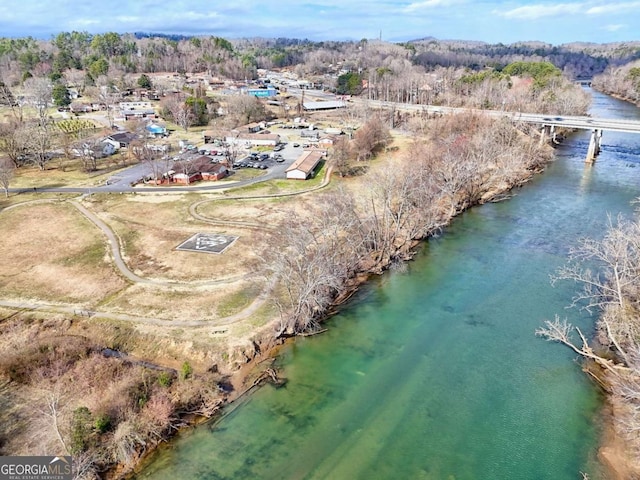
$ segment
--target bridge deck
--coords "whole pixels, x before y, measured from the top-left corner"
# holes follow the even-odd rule
[[[430,105],[421,105],[379,101],[375,100],[355,100],[359,102],[365,102],[369,107],[378,108],[386,108],[435,114],[473,113],[495,117],[506,117],[516,122],[521,122],[577,129],[615,131],[633,133],[640,133],[640,120],[627,120],[600,118],[584,116],[571,116],[516,112],[511,112],[496,110],[486,110]]]

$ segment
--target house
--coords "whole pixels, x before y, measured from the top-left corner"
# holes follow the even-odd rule
[[[202,132],[203,136],[203,139],[204,143],[213,143],[217,136],[215,131],[207,130],[206,130]]]
[[[201,172],[202,178],[205,181],[216,181],[221,179],[227,176],[228,172],[227,168],[223,165],[219,164],[211,164],[206,170]]]
[[[167,129],[164,127],[160,125],[154,123],[150,123],[145,127],[150,137],[163,137],[167,135]]]
[[[92,111],[92,107],[88,104],[83,103],[79,102],[73,102],[69,107],[71,112],[74,113],[87,113]]]
[[[324,152],[317,150],[308,150],[303,153],[291,166],[286,169],[286,179],[293,179],[306,180],[313,172],[324,156]]]
[[[133,133],[129,132],[120,132],[111,135],[105,139],[105,141],[113,144],[117,149],[122,148],[127,148],[131,142],[137,139],[137,135]]]
[[[96,144],[87,143],[83,143],[72,149],[72,153],[77,156],[81,157],[85,157],[102,158],[113,155],[118,150],[115,145],[111,142],[106,141],[106,139]]]
[[[151,109],[146,109],[142,110],[133,110],[121,111],[121,115],[125,121],[136,119],[144,118],[151,119],[155,119],[156,117],[155,110]]]
[[[235,130],[242,132],[251,133],[258,133],[266,127],[266,124],[263,122],[257,123],[259,122],[255,122],[236,128]]]
[[[266,88],[248,88],[243,90],[246,94],[255,96],[256,97],[272,97],[277,96],[278,92],[273,86],[269,86]]]
[[[300,135],[302,138],[306,138],[312,141],[318,141],[319,136],[319,132],[315,131],[311,129],[304,129],[300,131]]]
[[[338,139],[338,135],[326,135],[322,137],[317,142],[319,147],[327,149],[331,147],[336,143]]]
[[[202,156],[195,159],[175,163],[173,167],[182,171],[177,174],[175,170],[171,170],[162,175],[162,177],[155,182],[161,184],[174,184],[189,185],[198,181],[217,181],[228,175],[228,169],[224,165],[213,163],[211,158],[207,156]]]
[[[184,173],[177,173],[173,174],[170,181],[177,184],[188,185],[194,182],[202,180],[202,176],[200,172],[188,174]]]
[[[156,118],[155,110],[153,108],[151,102],[146,102],[142,101],[140,102],[120,102],[119,105],[121,116],[126,120],[137,118],[149,118],[153,119]]]

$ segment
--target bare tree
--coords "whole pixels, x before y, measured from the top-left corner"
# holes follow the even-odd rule
[[[16,167],[20,166],[23,162],[26,151],[28,134],[26,131],[25,124],[15,120],[11,120],[5,123],[0,123],[0,150],[6,154]]]
[[[575,352],[584,358],[592,360],[599,364],[600,366],[617,375],[619,370],[627,370],[626,366],[616,363],[612,360],[595,353],[582,331],[577,327],[575,327],[565,319],[561,321],[558,315],[556,315],[554,321],[545,320],[544,327],[536,329],[536,335],[543,337],[549,341],[555,341],[567,346]],[[574,331],[578,333],[581,341],[579,345],[574,342],[571,335]]]
[[[582,290],[573,297],[572,306],[580,306],[590,311],[595,308],[602,312],[599,323],[603,344],[613,346],[617,354],[628,364],[629,359],[628,350],[637,348],[640,331],[640,322],[636,314],[640,308],[640,222],[625,220],[619,216],[615,224],[609,217],[609,228],[603,240],[583,239],[577,247],[571,249],[569,261],[551,278],[554,283],[560,280],[571,280],[583,286]],[[586,265],[596,265],[597,271],[593,270]]]
[[[100,102],[104,104],[108,122],[110,127],[114,125],[114,113],[121,98],[121,94],[116,90],[112,80],[105,76],[100,76],[96,81],[96,85],[99,89],[99,93],[98,97]]]
[[[264,105],[259,99],[251,95],[237,95],[229,98],[227,107],[229,116],[232,120],[234,124],[233,127],[252,122],[266,120],[268,115]]]
[[[333,151],[331,157],[331,163],[337,173],[342,177],[348,176],[351,172],[351,150],[349,138],[342,136],[333,144]]]
[[[192,107],[186,103],[186,100],[182,94],[179,94],[166,98],[163,102],[164,107],[168,110],[174,121],[186,131],[193,125],[196,119]]]
[[[266,271],[270,279],[279,278],[286,294],[280,299],[275,300],[281,312],[281,320],[278,335],[289,335],[317,329],[319,319],[326,314],[326,310],[344,289],[346,283],[359,268],[360,263],[366,254],[366,234],[360,230],[364,227],[356,212],[354,199],[345,192],[327,196],[322,204],[327,208],[311,207],[309,215],[302,216],[290,211],[276,233],[280,247],[276,249],[270,248],[264,255]],[[349,242],[342,241],[343,238],[351,238]]]
[[[23,107],[21,103],[17,101],[8,85],[0,80],[0,105],[7,105],[10,109],[14,120],[20,123],[24,120],[23,113]]]
[[[98,158],[102,157],[102,150],[103,146],[101,137],[92,137],[88,138],[85,138],[76,143],[73,149],[75,153],[82,162],[84,171],[89,172],[95,171],[97,168],[97,162]]]
[[[26,144],[25,149],[30,155],[31,162],[41,170],[45,170],[48,163],[52,156],[51,153],[52,144],[51,125],[49,119],[45,118],[41,121],[36,121],[26,126],[26,137],[25,135]]]
[[[0,185],[3,189],[5,193],[5,198],[9,197],[8,196],[10,183],[13,178],[15,171],[15,166],[9,158],[5,157],[0,157]]]
[[[25,80],[24,87],[30,104],[35,108],[38,118],[41,123],[45,122],[47,114],[47,110],[52,104],[52,95],[53,87],[50,80],[48,78],[38,77],[33,77]]]

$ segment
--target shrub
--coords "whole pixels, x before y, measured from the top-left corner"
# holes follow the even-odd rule
[[[190,378],[193,372],[193,367],[186,361],[181,365],[180,378],[183,380]]]

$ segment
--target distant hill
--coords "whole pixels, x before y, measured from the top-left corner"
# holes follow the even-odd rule
[[[193,37],[189,35],[175,34],[154,33],[148,32],[134,32],[134,36],[139,39],[146,38],[164,38],[175,41],[187,40]]]

